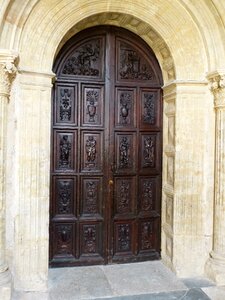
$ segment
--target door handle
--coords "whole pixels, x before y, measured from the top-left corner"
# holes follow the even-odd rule
[[[113,180],[109,180],[109,183],[108,181],[109,186],[113,186],[114,183]]]

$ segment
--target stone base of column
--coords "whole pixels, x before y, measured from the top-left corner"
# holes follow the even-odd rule
[[[206,275],[212,280],[219,286],[225,285],[225,258],[219,255],[212,251],[210,254],[210,257],[206,263],[205,270]]]
[[[0,299],[3,300],[10,300],[11,298],[11,292],[12,288],[11,275],[9,271],[7,269],[7,271],[0,273]]]

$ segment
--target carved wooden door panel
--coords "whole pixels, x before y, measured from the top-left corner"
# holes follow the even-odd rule
[[[50,265],[55,266],[68,266],[144,260],[158,258],[160,254],[160,217],[161,163],[161,73],[155,57],[149,48],[134,35],[126,31],[111,27],[99,27],[84,31],[67,42],[59,54],[54,67],[57,77],[54,85],[52,123],[51,199],[50,204]]]
[[[110,111],[114,112],[114,116],[111,120],[111,147],[113,159],[112,169],[113,185],[113,204],[111,214],[111,261],[115,262],[136,261],[159,258],[160,252],[160,210],[161,178],[161,92],[159,85],[159,72],[156,72],[157,68],[155,61],[151,61],[151,56],[142,45],[132,38],[122,36],[116,34],[114,39],[116,54],[115,62],[114,101],[110,101]]]

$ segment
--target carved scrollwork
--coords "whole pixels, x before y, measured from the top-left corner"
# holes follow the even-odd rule
[[[84,253],[96,253],[97,248],[96,243],[97,236],[96,225],[84,225],[83,227],[84,245]]]
[[[98,77],[100,74],[100,40],[95,40],[97,41],[92,41],[88,42],[77,49],[70,59],[69,57],[65,64],[62,72],[63,74],[72,75],[87,76],[91,76]]]
[[[118,192],[118,197],[117,201],[118,203],[118,212],[120,213],[127,212],[129,210],[130,198],[130,185],[128,181],[123,180],[123,181],[120,182]]]
[[[147,179],[143,181],[142,190],[142,196],[143,194],[142,203],[142,210],[147,211],[151,209],[152,209],[153,201],[153,182]]]
[[[97,213],[97,186],[96,182],[92,181],[88,181],[86,184],[86,211],[89,213]]]
[[[144,113],[143,120],[145,123],[154,124],[155,122],[155,103],[154,96],[153,94],[145,93],[144,94]]]
[[[119,151],[119,156],[120,154],[119,160],[119,164],[120,168],[127,168],[129,165],[129,161],[130,157],[129,152],[130,154],[130,145],[127,137],[122,137],[121,142],[120,140]]]
[[[63,214],[67,214],[71,212],[72,189],[71,182],[65,181],[59,181],[58,184],[58,207],[59,213]]]
[[[118,227],[118,250],[121,251],[130,251],[131,247],[131,238],[130,225],[126,224],[119,224]]]
[[[153,247],[152,244],[153,229],[153,225],[152,222],[143,222],[141,225],[141,249],[144,250],[148,250],[152,248]]]
[[[60,120],[63,121],[70,121],[71,119],[71,112],[72,106],[71,93],[72,93],[70,89],[61,89],[60,94],[61,94],[60,105]]]

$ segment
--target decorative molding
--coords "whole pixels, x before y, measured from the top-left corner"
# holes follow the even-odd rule
[[[225,72],[212,72],[214,73],[210,73],[207,77],[209,82],[210,89],[214,96],[214,102],[215,108],[225,108]]]
[[[15,77],[17,70],[16,66],[17,62],[17,57],[16,53],[11,52],[3,51],[0,50],[0,96],[4,96],[8,98],[10,94],[12,82]]]

